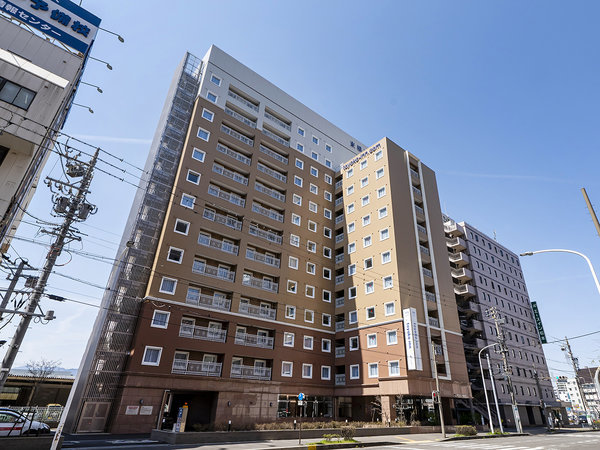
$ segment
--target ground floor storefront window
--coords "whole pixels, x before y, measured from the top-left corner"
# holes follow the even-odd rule
[[[278,401],[278,409],[277,418],[297,417],[320,417],[329,418],[333,417],[333,397],[315,396],[306,396],[304,402],[304,406],[298,407],[298,401],[297,394],[293,394],[289,395],[280,393]]]

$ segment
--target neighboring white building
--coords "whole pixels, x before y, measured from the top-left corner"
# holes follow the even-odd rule
[[[577,385],[575,377],[570,378],[563,376],[555,378],[556,390],[556,395],[559,400],[563,402],[569,402],[572,406],[566,408],[570,421],[576,421],[577,416],[585,414],[585,409],[582,400],[582,395]]]

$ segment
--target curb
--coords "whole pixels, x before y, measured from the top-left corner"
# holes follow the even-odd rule
[[[387,446],[398,445],[398,442],[381,441],[379,442],[359,442],[353,443],[331,444],[324,444],[310,443],[301,445],[284,447],[273,447],[268,450],[307,450],[330,449],[362,448],[380,446]]]
[[[441,440],[441,442],[448,441],[473,440],[471,439],[484,439],[503,438],[510,437],[529,436],[532,434],[528,433],[511,433],[509,434],[500,434],[486,435],[464,436],[458,436],[446,438]]]

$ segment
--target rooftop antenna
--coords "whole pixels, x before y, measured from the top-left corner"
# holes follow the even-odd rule
[[[493,231],[494,239],[496,242],[497,240],[497,235],[496,230]]]

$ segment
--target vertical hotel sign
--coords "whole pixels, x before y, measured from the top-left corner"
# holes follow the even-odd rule
[[[0,0],[0,10],[12,16],[21,22],[40,31],[49,36],[82,53],[86,53],[98,30],[101,20],[86,10],[69,0]]]
[[[415,308],[404,308],[403,313],[404,335],[408,370],[417,370],[422,371],[423,369],[418,329],[417,314]]]
[[[537,306],[537,302],[533,301],[531,303],[533,313],[541,343],[546,345],[547,341],[544,330],[543,326],[539,313]]]

